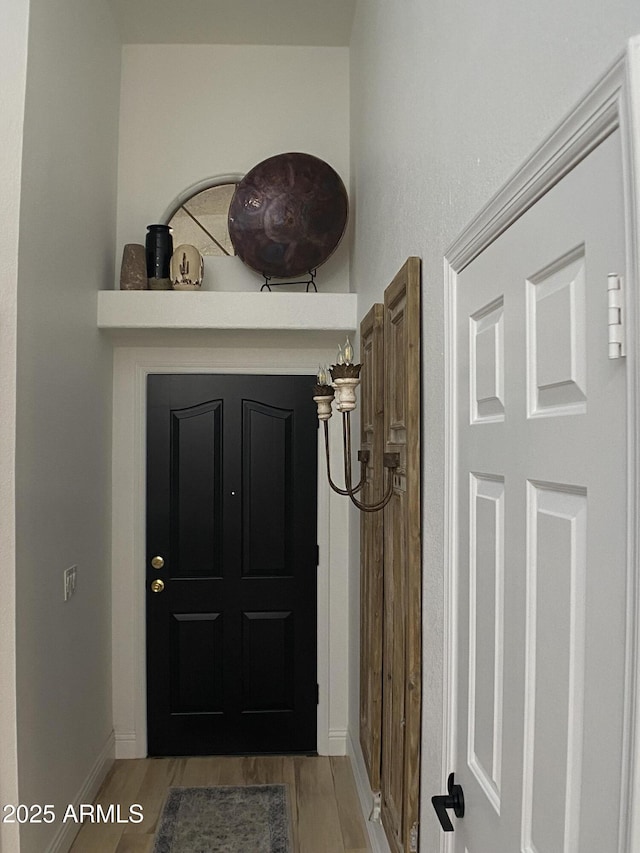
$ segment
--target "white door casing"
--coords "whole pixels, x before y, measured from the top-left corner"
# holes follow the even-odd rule
[[[145,622],[144,590],[146,377],[150,373],[315,373],[318,363],[328,361],[333,351],[333,340],[330,335],[326,350],[315,345],[310,351],[303,348],[270,350],[256,345],[254,339],[248,347],[244,337],[235,338],[225,347],[166,347],[124,346],[114,349],[113,478],[112,558],[113,572],[112,620],[113,638],[113,687],[114,723],[117,758],[139,758],[147,755],[146,731]],[[320,563],[318,569],[318,674],[321,695],[318,710],[318,750],[320,754],[341,755],[346,751],[347,685],[343,664],[343,652],[347,627],[347,575],[344,562],[348,530],[342,499],[331,495],[323,467],[319,467],[318,483],[318,541],[320,548]],[[341,452],[340,436],[337,431],[331,436],[333,454]],[[318,461],[323,465],[324,445],[319,445]]]
[[[441,850],[463,853],[545,853],[550,849],[569,853],[627,853],[640,848],[632,811],[638,796],[636,669],[638,646],[637,506],[639,484],[635,434],[638,401],[635,350],[637,269],[637,153],[629,88],[635,85],[639,44],[633,39],[629,51],[459,238],[446,256],[448,468],[447,639],[444,785],[452,769],[465,789],[467,812],[454,833],[441,835]],[[607,359],[607,275],[619,271],[627,286],[627,358],[617,362]]]

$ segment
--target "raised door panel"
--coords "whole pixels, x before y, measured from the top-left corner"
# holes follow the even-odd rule
[[[503,421],[505,412],[504,383],[504,299],[501,297],[472,315],[470,323],[471,344],[470,351],[471,359],[470,370],[472,422],[477,423],[492,421]]]
[[[528,362],[527,367],[528,412],[530,417],[548,417],[583,414],[587,411],[586,293],[586,272],[585,245],[581,244],[526,281]]]
[[[171,412],[170,452],[171,458],[170,495],[171,504],[170,539],[170,552],[173,556],[171,573],[175,577],[222,577],[222,512],[222,400],[213,400],[199,405]]]
[[[251,401],[243,401],[243,577],[287,577],[293,574],[291,547],[292,540],[293,462],[292,428],[293,412]]]
[[[242,712],[273,712],[293,710],[295,689],[294,678],[294,614],[288,610],[281,612],[247,612],[243,613],[242,638]]]
[[[499,814],[501,805],[502,785],[504,648],[504,479],[500,477],[472,474],[470,481],[470,531],[469,624],[468,763],[485,794]]]
[[[583,739],[587,546],[587,489],[529,482],[527,506],[529,547],[527,558],[527,650],[525,693],[524,778],[522,833],[524,853],[542,853],[556,849],[577,853],[580,849],[580,818]],[[553,787],[546,782],[554,778]]]
[[[223,673],[223,664],[224,658],[223,643],[224,620],[221,613],[173,613],[170,626],[171,636],[171,671],[177,675],[171,682],[171,714],[198,713],[222,713],[224,708]],[[203,657],[207,659],[207,667],[202,667],[201,661]]]

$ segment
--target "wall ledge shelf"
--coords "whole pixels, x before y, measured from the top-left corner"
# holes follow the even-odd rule
[[[357,295],[352,293],[288,293],[260,292],[231,292],[117,291],[98,292],[97,324],[99,328],[117,334],[126,331],[153,330],[157,331],[218,330],[291,331],[354,331],[357,327]]]

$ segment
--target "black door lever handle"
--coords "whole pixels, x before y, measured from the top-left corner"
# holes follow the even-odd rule
[[[455,830],[447,811],[449,809],[453,809],[456,817],[460,818],[464,817],[465,809],[463,789],[459,784],[455,784],[454,773],[451,773],[448,778],[448,795],[440,795],[432,797],[432,803],[444,832],[450,832]]]

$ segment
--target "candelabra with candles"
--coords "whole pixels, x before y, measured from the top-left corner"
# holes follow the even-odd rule
[[[399,453],[384,453],[383,464],[387,471],[387,482],[385,494],[380,500],[372,504],[366,504],[355,497],[362,489],[366,481],[366,469],[370,458],[369,451],[359,450],[358,457],[361,466],[360,479],[356,486],[352,485],[351,446],[351,434],[350,413],[356,408],[356,389],[360,382],[361,364],[353,364],[353,347],[347,337],[344,348],[338,347],[337,363],[328,368],[319,366],[313,399],[317,405],[319,421],[323,422],[328,480],[331,487],[338,494],[349,497],[353,504],[360,510],[366,512],[380,511],[389,501],[393,493],[393,470],[399,466]],[[342,415],[344,471],[345,488],[341,489],[334,482],[331,475],[328,422],[332,416],[334,398],[338,410]]]

